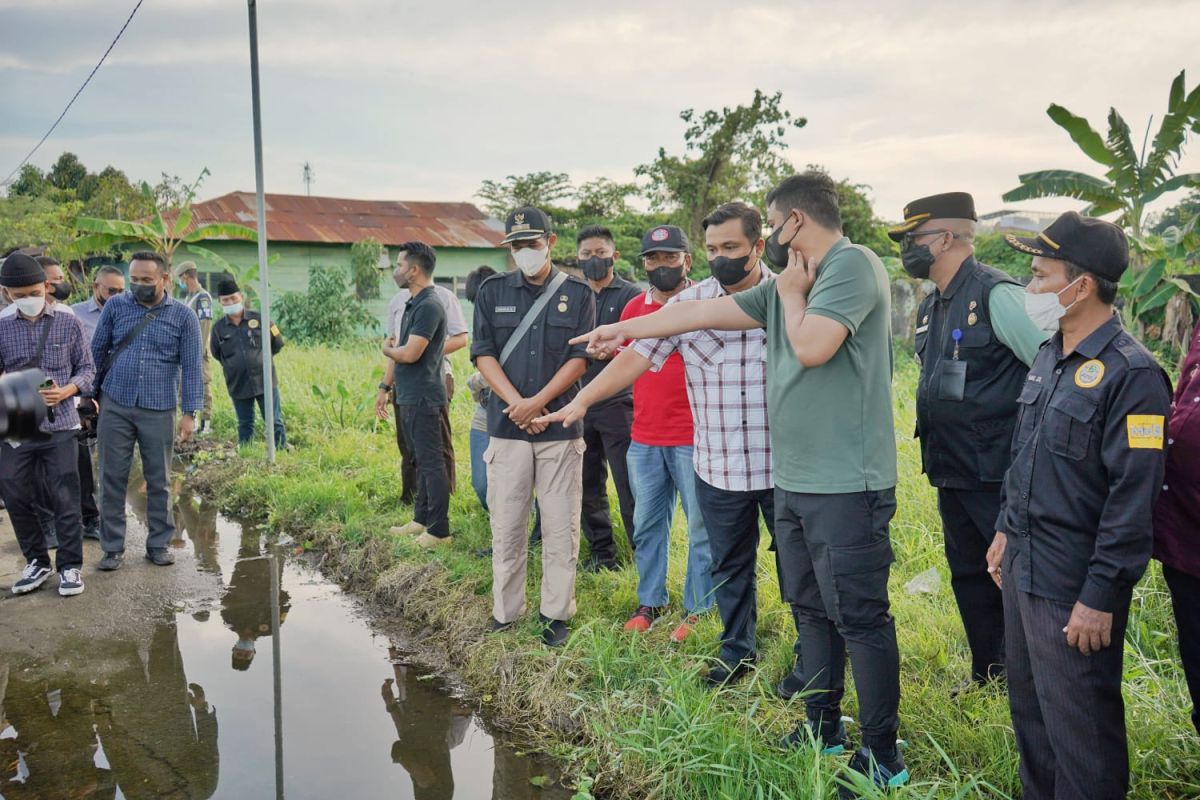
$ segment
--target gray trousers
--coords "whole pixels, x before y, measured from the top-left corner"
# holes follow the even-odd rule
[[[1016,589],[1022,567],[1009,547],[1003,566],[1003,595],[1005,618],[1007,679],[1012,720],[1020,759],[1020,774],[1024,800],[1118,800],[1127,796],[1129,764],[1122,692],[1123,643],[1132,590],[1127,590],[1114,608],[1110,646],[1088,656],[1067,645],[1064,630],[1074,605],[1030,594]]]
[[[165,549],[176,533],[169,501],[169,470],[172,457],[175,431],[175,410],[160,411],[122,406],[108,398],[102,401],[98,427],[98,443],[101,478],[101,543],[104,553],[119,553],[125,550],[126,520],[125,501],[135,443],[140,452],[147,489],[147,517],[149,529],[146,544],[146,550]]]

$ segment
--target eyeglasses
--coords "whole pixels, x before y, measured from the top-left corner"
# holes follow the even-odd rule
[[[939,235],[953,232],[946,229],[934,229],[928,230],[912,231],[904,234],[902,238],[902,244],[906,246],[912,243],[915,239],[929,235]]]
[[[677,253],[660,252],[656,253],[652,253],[642,257],[643,264],[647,267],[670,266],[677,266],[683,263],[683,253]]]
[[[115,296],[124,292],[124,288],[114,287],[100,287],[99,291],[103,294],[109,297]]]

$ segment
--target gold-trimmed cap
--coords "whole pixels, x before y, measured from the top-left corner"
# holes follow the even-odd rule
[[[1035,237],[1022,237],[1011,234],[1005,234],[1005,242],[1015,250],[1030,255],[1068,261],[1085,270],[1107,280],[1118,281],[1127,268],[1129,262],[1128,243],[1125,233],[1116,225],[1094,217],[1085,217],[1074,211],[1063,214]]]
[[[507,216],[505,225],[506,235],[502,242],[504,244],[519,240],[534,239],[549,235],[552,231],[551,219],[541,210],[535,207],[528,206],[514,210]]]
[[[898,242],[908,233],[929,219],[960,219],[977,220],[973,196],[965,192],[947,192],[913,200],[903,209],[904,221],[888,231],[888,237]]]

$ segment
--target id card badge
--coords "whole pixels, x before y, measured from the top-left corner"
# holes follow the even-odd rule
[[[964,400],[967,362],[963,361],[952,360],[942,362],[938,385],[938,399],[945,401],[960,401]]]

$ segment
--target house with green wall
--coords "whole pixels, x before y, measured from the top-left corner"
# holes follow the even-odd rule
[[[484,263],[501,272],[509,268],[509,250],[499,245],[504,235],[503,222],[490,217],[470,203],[383,201],[277,194],[265,194],[269,287],[273,300],[290,291],[306,291],[310,267],[317,265],[349,270],[352,244],[371,238],[383,245],[388,264],[395,263],[396,246],[411,241],[423,241],[436,249],[437,257],[435,280],[463,297],[464,276]],[[194,226],[214,222],[236,223],[257,229],[254,192],[235,192],[192,205]],[[211,239],[196,244],[239,268],[258,263],[257,244],[251,241]],[[195,260],[202,283],[213,288],[225,265],[181,248],[174,261]],[[395,293],[390,267],[380,271],[381,298],[367,303],[382,325],[388,299]]]

